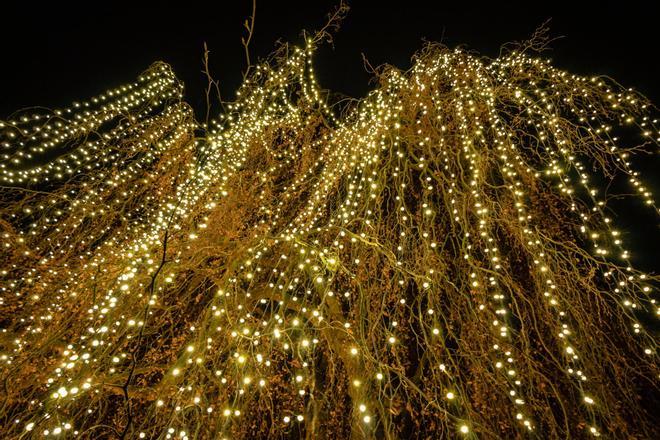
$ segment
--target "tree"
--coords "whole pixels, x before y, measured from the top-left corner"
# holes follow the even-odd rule
[[[660,136],[649,114],[656,109],[642,95],[601,77],[581,77],[557,69],[541,56],[543,37],[508,49],[496,60],[430,43],[417,54],[409,72],[386,66],[373,71],[379,83],[366,98],[339,104],[315,82],[312,58],[323,32],[307,39],[305,48],[283,46],[267,60],[249,68],[236,100],[206,129],[182,99],[182,86],[166,63],[155,63],[134,82],[59,111],[22,111],[2,124],[1,267],[2,438],[76,436],[90,438],[378,438],[657,437],[657,343],[653,331],[659,310],[652,294],[659,277],[635,270],[607,210],[606,184],[626,177],[644,203],[657,212],[652,196],[630,164],[630,155],[655,149]]]

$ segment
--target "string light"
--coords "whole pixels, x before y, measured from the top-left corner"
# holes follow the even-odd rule
[[[366,97],[350,105],[334,104],[316,82],[312,61],[319,35],[302,47],[283,50],[252,70],[225,111],[207,127],[198,123],[182,96],[183,87],[167,64],[156,63],[135,81],[59,111],[22,111],[0,124],[1,248],[0,304],[3,320],[0,360],[8,391],[0,434],[9,439],[33,431],[47,436],[209,438],[268,438],[299,429],[319,438],[337,434],[444,437],[479,435],[513,438],[532,430],[547,438],[575,436],[652,437],[654,427],[634,394],[657,379],[657,341],[644,325],[660,313],[654,294],[658,277],[633,268],[630,253],[609,212],[604,186],[623,177],[650,210],[658,213],[652,194],[630,162],[634,152],[656,148],[660,138],[648,99],[605,78],[575,76],[523,51],[511,51],[493,60],[431,44],[417,54],[411,70],[384,69],[378,73],[379,85]]]

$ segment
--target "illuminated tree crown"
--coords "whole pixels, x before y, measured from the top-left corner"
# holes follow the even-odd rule
[[[581,77],[555,68],[528,44],[492,59],[430,43],[415,55],[412,69],[377,68],[377,86],[363,100],[337,104],[316,82],[311,58],[323,35],[319,33],[300,48],[285,46],[249,72],[235,99],[210,126],[198,123],[182,96],[182,85],[166,63],[155,63],[134,82],[57,111],[25,110],[0,123],[0,247],[0,356],[2,383],[0,438],[386,438],[658,438],[658,422],[653,415],[658,396],[656,276],[633,268],[622,237],[608,212],[606,186],[626,179],[640,200],[657,214],[652,195],[631,167],[632,154],[656,151],[660,135],[651,118],[655,108],[640,94],[603,77]]]

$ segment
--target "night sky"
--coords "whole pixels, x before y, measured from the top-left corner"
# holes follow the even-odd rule
[[[90,1],[85,8],[78,2],[52,2],[42,5],[24,0],[0,10],[0,36],[2,43],[2,61],[0,71],[0,119],[5,119],[16,109],[31,106],[60,107],[133,80],[155,60],[167,61],[186,86],[186,99],[195,109],[200,120],[204,119],[206,79],[201,72],[204,40],[209,46],[212,75],[220,81],[224,100],[232,100],[246,62],[240,39],[246,34],[241,24],[251,13],[251,0],[225,1],[203,2],[188,1],[130,4]],[[318,53],[315,66],[321,87],[354,97],[364,96],[369,89],[370,75],[364,70],[362,52],[373,66],[388,62],[402,68],[409,68],[411,55],[422,46],[424,40],[441,41],[450,47],[461,45],[494,58],[504,42],[527,39],[539,25],[550,18],[551,36],[560,37],[545,54],[558,66],[576,73],[607,75],[659,102],[657,17],[649,1],[551,2],[528,2],[412,1],[356,1],[350,2],[351,9],[334,41],[334,49],[325,46]],[[254,36],[250,47],[252,60],[269,55],[278,39],[296,44],[302,43],[301,31],[321,28],[337,1],[258,1]],[[643,256],[644,263],[654,263],[658,241],[655,216],[633,209],[621,221],[621,226],[629,230],[641,222],[647,225],[631,235],[630,248]],[[656,194],[660,193],[655,160],[641,163],[643,175]]]
[[[225,1],[203,2],[190,1],[149,3],[89,2],[87,8],[79,6],[79,2],[51,2],[43,4],[21,1],[0,11],[0,28],[3,61],[0,73],[0,119],[18,108],[34,105],[57,107],[130,81],[157,59],[169,62],[186,85],[186,99],[201,113],[206,79],[200,74],[204,40],[210,45],[212,73],[220,82],[225,99],[231,99],[240,80],[245,61],[240,39],[245,34],[241,24],[251,13],[251,0]],[[421,47],[423,39],[445,42],[450,48],[460,44],[494,58],[503,43],[528,38],[537,26],[549,18],[552,36],[563,36],[547,54],[559,66],[578,73],[609,75],[628,87],[634,87],[657,102],[657,16],[650,9],[653,2],[618,1],[582,2],[516,2],[427,1],[355,1],[350,4],[351,10],[335,39],[335,48],[320,51],[316,65],[321,87],[356,97],[364,96],[371,76],[363,69],[362,52],[374,66],[385,62],[408,68],[411,55]],[[301,30],[320,28],[336,1],[258,1],[254,39],[251,44],[253,58],[269,55],[277,39],[298,43],[302,41]]]

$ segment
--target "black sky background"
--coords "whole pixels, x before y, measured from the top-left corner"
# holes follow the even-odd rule
[[[232,99],[246,61],[240,41],[245,32],[241,25],[251,12],[251,0],[217,1],[211,2],[98,2],[15,2],[0,9],[0,37],[2,52],[0,75],[0,119],[19,108],[35,105],[58,107],[132,80],[155,60],[168,61],[186,85],[186,99],[201,113],[204,108],[205,79],[201,72],[204,40],[209,44],[212,73],[220,81],[224,99]],[[625,86],[635,88],[658,103],[657,18],[650,1],[550,2],[528,2],[416,1],[355,1],[350,2],[351,9],[335,39],[335,47],[322,49],[316,60],[318,79],[324,88],[359,98],[367,92],[370,76],[363,67],[361,52],[375,65],[387,62],[406,69],[413,53],[421,47],[422,39],[445,42],[450,48],[460,44],[488,56],[496,56],[502,43],[528,38],[537,26],[550,17],[551,35],[564,37],[554,42],[548,56],[560,67],[582,74],[603,74],[613,77]],[[278,1],[258,0],[255,31],[251,46],[252,58],[268,56],[278,39],[300,44],[302,31],[320,28],[337,0]]]
[[[251,13],[251,0],[193,2],[78,2],[17,2],[0,6],[0,119],[5,119],[15,110],[30,106],[61,107],[133,80],[155,60],[167,61],[186,86],[185,98],[195,109],[199,120],[204,120],[206,79],[202,73],[203,41],[209,45],[211,72],[220,83],[224,100],[232,100],[246,62],[240,40],[245,34],[242,23]],[[451,47],[461,45],[491,57],[496,57],[502,44],[528,38],[541,23],[550,18],[551,36],[560,37],[543,56],[551,58],[556,66],[580,74],[597,74],[610,76],[626,87],[633,87],[656,103],[660,102],[660,88],[658,84],[658,16],[651,1],[550,2],[529,0],[525,2],[423,1],[354,1],[350,2],[351,9],[334,39],[334,48],[324,47],[316,54],[315,67],[321,87],[354,97],[364,96],[368,92],[371,75],[364,70],[362,52],[374,67],[385,62],[406,69],[414,52],[422,47],[423,40],[440,41]],[[338,0],[276,1],[257,0],[255,32],[250,47],[252,60],[269,55],[278,39],[296,44],[302,43],[301,30],[319,29]],[[632,231],[628,241],[634,259],[637,249],[642,266],[659,267],[655,261],[658,239],[656,217],[638,206],[625,206],[626,215],[616,218],[622,229]],[[660,195],[656,158],[639,163],[644,177]]]

